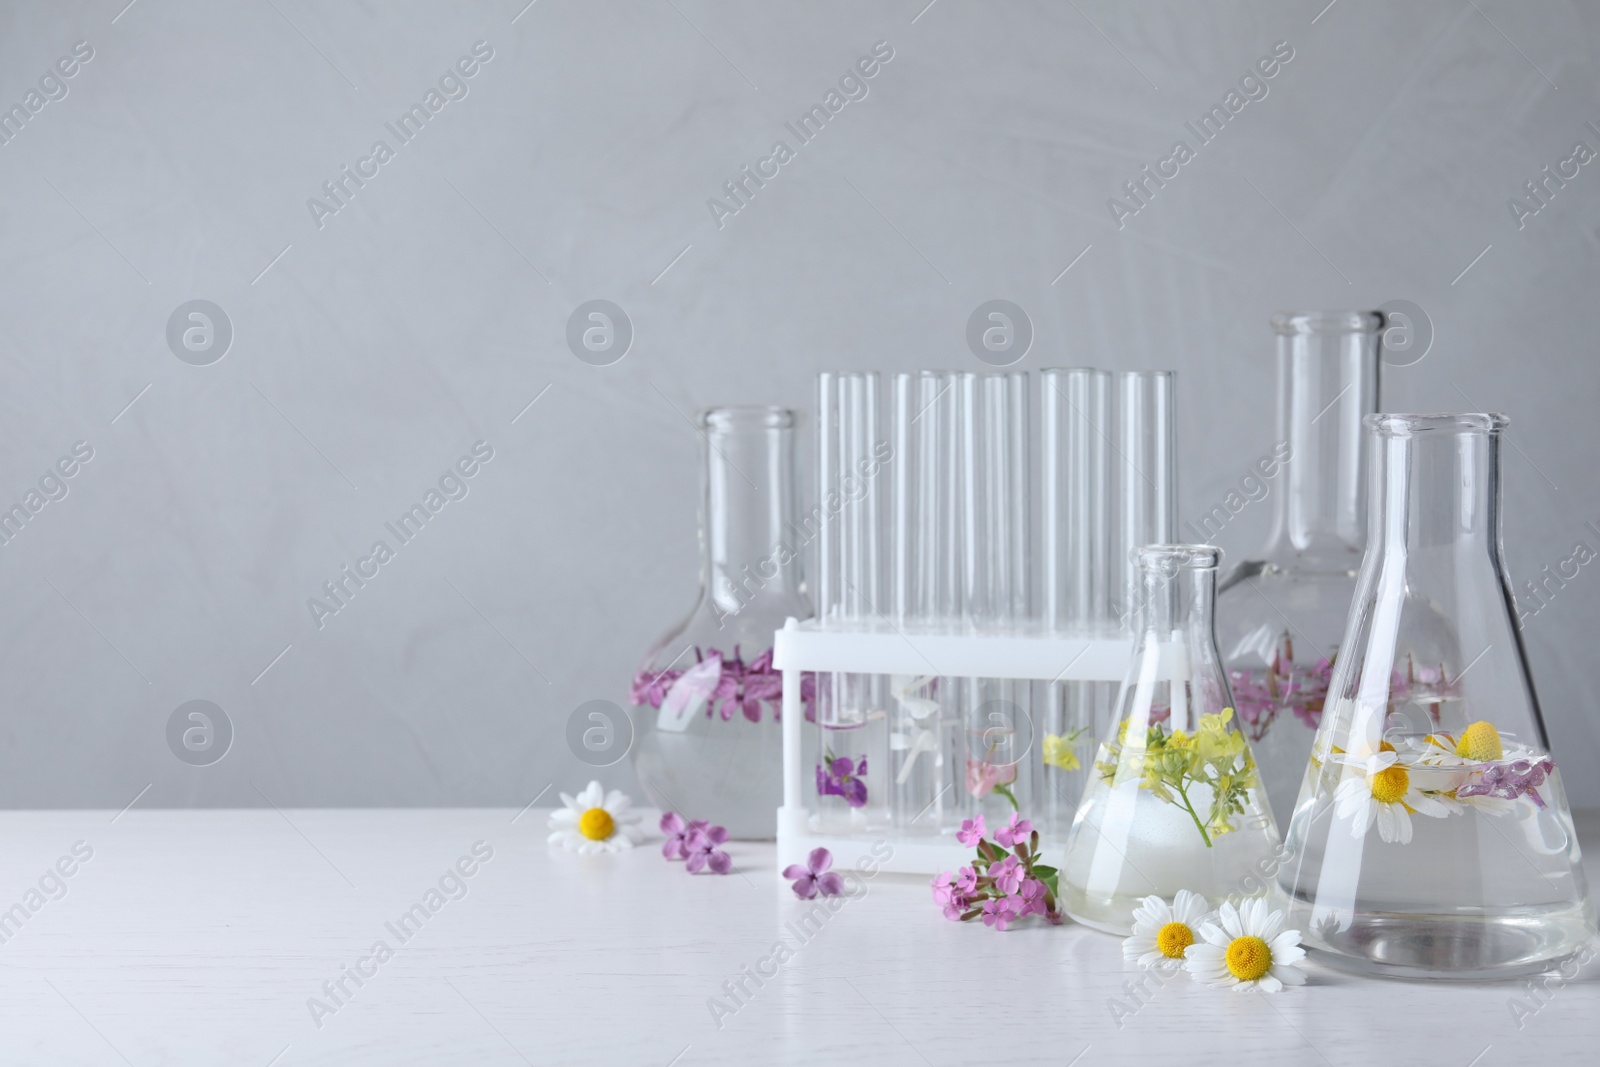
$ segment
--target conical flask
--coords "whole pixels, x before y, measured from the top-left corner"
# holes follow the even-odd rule
[[[1141,589],[1136,606],[1135,652],[1119,694],[1117,719],[1101,743],[1069,836],[1061,879],[1063,908],[1081,923],[1117,934],[1130,933],[1132,912],[1146,895],[1169,897],[1187,888],[1216,903],[1227,897],[1262,895],[1279,849],[1278,831],[1262,791],[1254,759],[1235,715],[1214,632],[1214,601],[1219,549],[1205,545],[1152,545],[1136,550]]]
[[[1500,540],[1499,439],[1507,420],[1499,414],[1416,415],[1378,414],[1366,418],[1372,457],[1368,549],[1276,882],[1311,952],[1330,964],[1393,977],[1475,979],[1508,977],[1545,970],[1579,950],[1597,933],[1559,770],[1552,760],[1514,614]]]

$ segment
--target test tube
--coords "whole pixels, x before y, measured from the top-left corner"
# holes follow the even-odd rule
[[[878,379],[876,373],[823,373],[818,375],[818,481],[822,519],[818,550],[818,614],[830,628],[874,627],[885,607],[884,532],[882,524],[885,473],[889,452],[880,421]],[[888,804],[883,784],[889,760],[883,695],[887,685],[880,675],[824,673],[817,676],[818,785],[828,777],[835,759],[850,759],[853,773],[868,785],[868,802],[851,806],[844,798],[830,794],[817,796],[818,827],[842,831],[861,830],[881,822]]]
[[[1093,368],[1048,369],[1041,372],[1041,503],[1041,608],[1045,627],[1055,632],[1091,637],[1114,625],[1108,579],[1111,516],[1109,453],[1111,373]],[[1048,833],[1063,834],[1070,825],[1090,767],[1100,721],[1109,716],[1115,686],[1106,682],[1062,681],[1046,683],[1042,704],[1035,806]]]
[[[1027,374],[962,374],[958,381],[958,430],[962,484],[963,624],[968,631],[1014,633],[1028,622],[1031,597],[1028,580],[1030,445]],[[1032,776],[1027,756],[1034,742],[1030,684],[1025,681],[993,678],[966,678],[964,778],[967,811],[1001,817],[1011,809],[1007,794],[1022,800],[1030,795]]]
[[[914,642],[916,634],[944,629],[959,618],[958,489],[955,442],[956,378],[952,375],[926,372],[894,377],[890,415],[894,445],[890,532],[894,624]],[[952,808],[956,735],[961,721],[953,681],[927,672],[889,679],[891,819],[898,831],[910,834],[937,834],[950,828],[944,815]]]
[[[1116,375],[1115,455],[1112,460],[1117,498],[1117,529],[1112,561],[1118,580],[1114,593],[1118,618],[1124,632],[1134,626],[1134,611],[1141,587],[1135,551],[1146,544],[1171,543],[1176,540],[1176,490],[1174,373],[1170,371],[1134,371]]]

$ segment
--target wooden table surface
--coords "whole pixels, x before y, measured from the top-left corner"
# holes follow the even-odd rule
[[[274,1064],[935,1064],[1325,1064],[1334,1067],[1483,1067],[1513,1063],[1594,1063],[1600,1043],[1600,963],[1532,993],[1526,983],[1453,985],[1364,980],[1312,967],[1309,985],[1271,997],[1214,991],[1182,978],[1137,988],[1116,939],[1075,925],[1008,931],[946,922],[933,907],[925,879],[879,873],[855,896],[811,918],[776,874],[772,845],[732,845],[735,874],[694,876],[663,860],[654,841],[624,854],[582,858],[547,847],[544,810],[349,810],[139,811],[0,812],[1,1064]]]

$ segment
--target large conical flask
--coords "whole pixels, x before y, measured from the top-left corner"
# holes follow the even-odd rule
[[[1188,528],[1195,540],[1212,540],[1250,500],[1268,500],[1274,517],[1265,547],[1230,570],[1218,586],[1217,631],[1239,719],[1257,757],[1267,797],[1280,824],[1288,823],[1323,709],[1365,547],[1367,491],[1363,417],[1377,411],[1381,313],[1366,311],[1282,313],[1271,320],[1277,344],[1278,412],[1276,436],[1237,483],[1241,492],[1232,492]]]
[[[1559,770],[1552,759],[1515,619],[1500,537],[1499,439],[1507,420],[1498,414],[1417,415],[1377,414],[1366,419],[1372,456],[1368,548],[1277,880],[1310,950],[1326,962],[1389,977],[1466,979],[1500,978],[1541,971],[1582,949],[1597,931]]]
[[[1279,848],[1278,831],[1262,792],[1250,745],[1240,730],[1214,635],[1214,600],[1219,550],[1208,545],[1152,545],[1136,550],[1141,588],[1136,606],[1135,652],[1119,693],[1117,719],[1101,742],[1068,841],[1060,883],[1064,910],[1084,924],[1121,935],[1131,931],[1131,913],[1148,894],[1170,898],[1180,889],[1189,889],[1216,903],[1227,897],[1263,895]]]

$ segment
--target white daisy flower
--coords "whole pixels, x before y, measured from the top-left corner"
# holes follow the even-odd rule
[[[1284,986],[1304,984],[1306,973],[1293,965],[1305,958],[1298,930],[1282,930],[1286,913],[1271,910],[1265,900],[1257,898],[1246,902],[1237,909],[1231,902],[1224,902],[1214,921],[1205,922],[1200,929],[1201,940],[1187,950],[1184,966],[1197,981],[1217,987],[1232,987],[1239,991],[1259,989],[1265,992],[1279,992]]]
[[[582,854],[622,851],[631,848],[643,838],[643,830],[638,824],[643,814],[632,809],[632,801],[618,789],[607,793],[598,781],[593,781],[575,797],[562,793],[561,798],[565,806],[550,814],[548,842]]]
[[[1345,776],[1335,791],[1336,812],[1339,817],[1351,819],[1351,836],[1363,838],[1376,821],[1382,840],[1387,843],[1410,843],[1413,833],[1411,814],[1440,818],[1449,817],[1453,809],[1440,799],[1425,794],[1419,784],[1415,767],[1403,764],[1393,746],[1384,741],[1380,750],[1348,764]],[[1438,782],[1433,784],[1451,788],[1446,783]]]
[[[1133,923],[1132,934],[1123,941],[1123,958],[1142,967],[1172,972],[1182,966],[1186,950],[1197,941],[1200,925],[1211,916],[1205,898],[1189,890],[1179,889],[1170,905],[1158,896],[1147,896],[1132,913]]]

